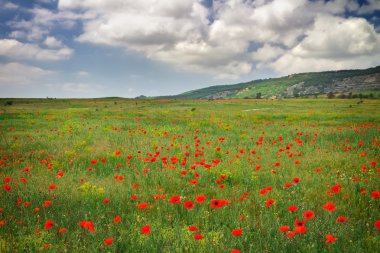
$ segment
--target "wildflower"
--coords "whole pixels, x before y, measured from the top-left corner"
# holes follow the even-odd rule
[[[275,201],[271,199],[269,199],[268,201],[267,199],[266,206],[269,207],[275,203]]]
[[[303,215],[306,221],[307,220],[314,218],[315,216],[314,217],[314,212],[309,210],[307,211],[303,214]]]
[[[235,236],[239,236],[242,235],[243,232],[242,229],[238,228],[234,230],[230,233]]]
[[[171,196],[170,202],[173,204],[181,204],[181,200],[180,196],[176,195],[172,197]]]
[[[46,220],[45,227],[44,225],[45,230],[49,230],[53,227],[54,223],[53,221],[49,220],[47,222]]]
[[[115,222],[118,223],[122,220],[121,219],[120,216],[116,216],[114,219]]]
[[[192,201],[188,201],[184,203],[184,207],[189,210],[194,208],[194,203]]]
[[[150,226],[148,225],[144,225],[146,226],[142,227],[140,231],[142,231],[140,232],[146,235],[150,233],[151,231],[150,230]]]
[[[331,236],[333,235],[328,234],[327,233],[326,238],[325,244],[332,243],[336,241],[337,239],[338,241],[338,238]]]
[[[148,204],[144,202],[145,203],[140,203],[137,205],[139,209],[143,209],[142,210],[146,208],[148,205]]]
[[[282,232],[287,232],[289,230],[289,226],[286,225],[286,226],[279,227],[279,231]]]
[[[200,233],[201,234],[196,234],[192,237],[197,240],[202,240],[203,238],[202,234]]]
[[[380,220],[378,220],[374,222],[374,226],[377,227],[378,230],[380,230]]]
[[[192,225],[192,226],[189,227],[189,231],[196,231],[200,230],[196,227]]]
[[[109,245],[113,243],[113,239],[112,238],[108,238],[104,241],[104,245]]]
[[[343,222],[347,221],[348,218],[343,216],[339,216],[336,220],[338,222]]]
[[[332,212],[336,210],[337,209],[333,203],[331,202],[329,202],[322,207],[327,211]]]
[[[376,199],[380,198],[380,191],[373,191],[372,194],[372,199]]]

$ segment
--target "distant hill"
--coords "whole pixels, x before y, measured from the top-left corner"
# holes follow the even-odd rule
[[[329,94],[345,94],[349,96],[353,94],[373,92],[380,92],[380,66],[362,70],[349,70],[331,71],[294,74],[278,78],[263,79],[242,83],[227,85],[212,86],[205,88],[190,91],[174,96],[166,96],[167,98],[190,99],[221,99],[254,98],[262,98],[281,97],[285,98],[300,97],[305,97]]]

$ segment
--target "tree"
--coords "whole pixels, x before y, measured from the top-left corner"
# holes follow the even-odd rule
[[[333,92],[329,92],[327,95],[327,99],[328,98],[330,99],[335,98],[335,96]]]
[[[262,93],[260,92],[259,91],[256,95],[256,99],[261,99]]]

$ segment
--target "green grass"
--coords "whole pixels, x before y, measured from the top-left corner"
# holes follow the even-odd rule
[[[12,106],[0,106],[0,183],[0,252],[231,252],[234,248],[244,252],[376,252],[380,245],[380,230],[373,224],[380,219],[380,198],[373,198],[379,190],[379,100],[366,100],[360,105],[354,100],[305,99],[283,100],[236,100],[214,101],[170,100],[135,100],[115,98],[102,99],[48,100],[14,99]],[[297,233],[292,238],[278,228],[287,225],[294,231],[296,219],[305,220],[303,214],[308,210],[314,211],[315,218],[305,221],[306,233]],[[229,203],[219,208],[212,208],[212,199],[225,200]],[[94,233],[78,224],[83,221],[93,221]],[[322,206],[331,201],[338,209],[329,213]],[[171,204],[170,199],[174,196],[180,196],[181,204]],[[327,234],[339,239],[331,243],[325,244]],[[150,233],[144,235],[140,230],[146,225],[150,225]],[[203,203],[194,202],[200,194],[207,198]],[[332,193],[331,186],[341,185],[340,192]],[[183,204],[191,200],[195,207],[189,210]],[[288,206],[299,206],[295,213],[288,212]],[[238,228],[243,231],[239,237],[230,233]],[[347,217],[348,221],[340,223],[336,221],[339,216]],[[49,229],[44,228],[47,221],[52,221],[54,225]],[[273,189],[264,194],[259,192],[269,186]],[[113,238],[112,244],[104,245],[106,238]],[[269,198],[275,201],[273,205],[265,206]],[[189,231],[189,226],[196,226],[199,231]],[[137,206],[142,203],[148,204],[144,210]],[[203,239],[195,240],[194,235],[200,235]],[[291,187],[284,187],[285,183],[292,183]],[[299,183],[294,183],[293,178],[299,178]],[[65,233],[58,232],[64,227]],[[117,215],[121,221],[115,222]]]

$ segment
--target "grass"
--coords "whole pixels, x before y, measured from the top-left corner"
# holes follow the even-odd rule
[[[237,100],[215,101],[167,100],[133,100],[114,98],[110,99],[42,100],[15,99],[11,106],[0,107],[0,179],[0,252],[230,252],[235,249],[241,252],[375,252],[380,246],[380,231],[376,222],[380,220],[379,175],[379,100],[365,100],[361,105],[352,100],[305,99],[283,100]],[[331,201],[336,210],[326,210],[325,205]],[[314,217],[306,220],[304,214],[311,210]],[[202,195],[207,199],[202,203],[195,201]],[[286,233],[278,230],[283,226],[290,226]],[[296,220],[304,221],[304,226],[296,226]],[[297,206],[295,213],[288,210],[289,206]],[[348,218],[343,222],[336,222],[339,217]],[[190,232],[189,226],[194,226],[199,230]],[[179,199],[178,203],[172,203],[175,196]]]

